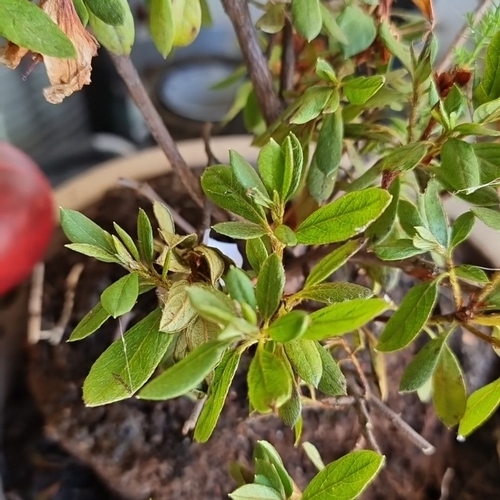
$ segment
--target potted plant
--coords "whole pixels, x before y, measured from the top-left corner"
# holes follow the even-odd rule
[[[173,462],[162,462],[171,408],[186,413],[187,427],[196,442],[210,441],[228,395],[242,402],[267,439],[255,440],[253,469],[233,464],[232,473],[238,484],[229,495],[233,500],[358,498],[374,480],[373,490],[397,497],[420,482],[419,474],[402,462],[402,435],[428,455],[436,448],[390,408],[398,389],[403,403],[422,410],[419,400],[429,404],[441,422],[441,445],[451,434],[463,441],[491,417],[500,403],[500,379],[491,379],[493,372],[471,379],[476,357],[466,345],[492,361],[499,346],[500,273],[459,261],[460,246],[467,241],[477,219],[500,231],[498,204],[500,88],[495,77],[500,45],[497,8],[484,9],[470,20],[469,47],[461,46],[438,67],[431,1],[415,1],[424,17],[395,12],[391,0],[338,2],[299,0],[259,4],[263,11],[255,32],[245,0],[221,0],[235,28],[243,55],[248,81],[240,87],[231,115],[242,111],[259,151],[256,168],[236,150],[230,151],[228,164],[219,165],[207,139],[208,165],[197,178],[164,127],[128,57],[133,41],[133,19],[125,0],[44,0],[39,7],[24,0],[8,0],[0,6],[0,31],[10,42],[2,57],[13,67],[29,49],[45,62],[52,85],[44,95],[55,103],[90,81],[91,61],[99,43],[109,50],[117,69],[189,198],[178,192],[173,210],[157,198],[150,212],[138,210],[136,236],[120,225],[102,227],[80,212],[61,207],[61,224],[73,250],[127,272],[118,274],[74,328],[65,346],[51,347],[51,382],[63,373],[76,373],[70,399],[60,404],[55,384],[48,395],[35,365],[33,386],[41,405],[66,407],[51,430],[55,436],[65,434],[96,458],[93,466],[124,496],[213,498],[232,489],[226,484],[197,485],[198,493],[181,484],[176,491],[161,483],[176,477],[175,461],[183,454],[176,443]],[[280,420],[295,433],[285,435],[289,445],[311,435],[309,412],[326,412],[344,406],[353,411],[338,448],[347,451],[326,466],[317,448],[307,440],[302,447],[318,471],[296,480],[284,464],[294,459],[278,455]],[[207,10],[201,0],[150,0],[150,34],[162,54],[195,38]],[[148,441],[137,441],[135,452],[150,460],[126,470],[123,464],[135,460],[130,447],[110,447],[89,429],[102,418],[123,422],[124,411],[147,416]],[[238,244],[244,258],[242,267],[205,239],[208,228]],[[236,411],[233,426],[224,421],[225,445],[249,447],[236,429],[247,426]],[[451,221],[442,204],[449,197],[464,199],[471,208]],[[397,442],[381,443],[378,415],[398,429]],[[84,410],[77,385],[84,358],[96,355],[83,384]],[[119,319],[115,339],[96,340],[111,319]],[[82,415],[95,422],[81,435],[69,423]],[[451,478],[446,474],[438,479],[443,495],[450,493]],[[125,432],[142,436],[140,418]],[[224,448],[213,452],[214,466],[224,455]],[[140,307],[133,324],[124,329],[138,303]],[[376,483],[386,467],[387,484]],[[419,473],[437,465],[430,459]],[[336,419],[329,421],[333,437]],[[30,36],[35,27],[43,36]],[[416,472],[408,481],[404,471]]]

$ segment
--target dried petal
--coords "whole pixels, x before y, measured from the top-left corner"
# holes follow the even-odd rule
[[[55,104],[60,103],[63,99],[91,82],[91,60],[96,54],[99,45],[93,36],[83,26],[71,0],[42,0],[40,6],[68,37],[74,44],[77,54],[76,59],[63,59],[45,56],[44,60],[51,87],[44,89],[44,95],[47,101]]]
[[[5,46],[0,48],[0,63],[6,66],[11,69],[17,68],[20,63],[21,59],[25,56],[28,51],[28,49],[19,46],[11,42],[7,42]]]

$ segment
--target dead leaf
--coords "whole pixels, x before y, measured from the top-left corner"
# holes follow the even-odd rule
[[[28,49],[19,46],[8,41],[4,47],[0,48],[0,64],[6,65],[9,69],[13,69],[17,68],[20,63],[22,58],[28,53]]]
[[[432,0],[412,0],[413,2],[419,9],[432,26],[434,26],[435,18],[434,14],[434,10]]]

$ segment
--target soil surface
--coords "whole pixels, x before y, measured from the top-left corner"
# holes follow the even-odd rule
[[[248,419],[244,365],[240,368],[214,436],[207,444],[196,444],[181,431],[194,406],[187,397],[163,403],[151,403],[133,399],[100,408],[84,408],[81,397],[81,386],[92,364],[119,332],[117,323],[110,321],[97,333],[82,342],[53,345],[43,341],[28,351],[30,398],[22,377],[6,409],[6,464],[7,490],[16,498],[71,500],[80,499],[181,500],[216,500],[225,498],[235,485],[228,472],[230,462],[238,460],[251,467],[251,456],[255,440],[266,439],[275,445],[298,486],[303,488],[316,472],[300,447],[295,449],[293,432],[274,417]],[[390,390],[388,405],[438,449],[433,456],[426,456],[383,416],[374,409],[371,413],[377,440],[387,459],[385,470],[361,498],[366,500],[415,499],[483,500],[500,498],[500,471],[497,447],[500,419],[496,417],[463,444],[456,442],[454,431],[448,431],[439,423],[431,407],[422,404],[415,395],[398,395],[397,389],[402,372],[411,356],[409,351],[387,357]],[[78,285],[74,310],[64,338],[96,302],[101,292],[124,272],[117,266],[100,263],[61,248],[47,263],[43,311],[45,329],[53,326],[59,317],[63,301],[66,277],[74,264],[84,262],[85,269]],[[305,409],[303,439],[316,445],[327,463],[352,450],[360,437],[357,413],[353,407],[327,410]],[[133,234],[138,206],[149,209],[149,202],[126,190],[114,190],[86,213],[104,228],[111,230],[113,220]],[[456,334],[458,354],[463,363],[471,390],[498,375],[496,358],[489,347]],[[175,177],[166,176],[152,182],[153,187],[196,228],[200,222],[200,213],[184,193]],[[142,297],[131,325],[156,306],[154,294]],[[389,293],[397,303],[413,282],[402,275],[398,287]],[[338,278],[362,283],[365,278],[354,269],[346,269]],[[463,259],[472,262],[466,250]],[[343,367],[349,375],[347,362]],[[441,307],[447,307],[445,298]]]

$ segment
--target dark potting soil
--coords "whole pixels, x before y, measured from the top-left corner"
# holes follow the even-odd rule
[[[197,444],[181,430],[194,407],[187,397],[159,404],[132,399],[104,407],[86,408],[81,400],[81,386],[92,364],[119,332],[118,323],[109,321],[99,332],[84,341],[53,346],[43,341],[29,350],[28,377],[31,396],[21,382],[6,408],[6,463],[8,489],[24,498],[68,500],[94,498],[145,500],[216,500],[225,498],[235,485],[227,472],[231,461],[240,461],[251,467],[252,448],[258,439],[267,439],[279,450],[289,471],[299,486],[304,487],[316,471],[300,447],[294,448],[294,434],[275,417],[248,419],[244,365],[239,370],[215,433],[209,443]],[[377,440],[387,459],[383,472],[361,498],[367,500],[428,499],[471,500],[500,498],[500,472],[497,443],[500,438],[500,419],[496,417],[463,444],[456,442],[454,432],[446,430],[437,420],[431,407],[422,404],[415,395],[398,395],[397,390],[402,372],[412,353],[404,352],[386,358],[390,392],[388,405],[438,449],[434,456],[426,456],[386,419],[375,410],[371,412]],[[66,278],[74,263],[83,262],[85,267],[77,289],[75,307],[64,338],[96,302],[101,292],[124,273],[119,267],[100,263],[63,249],[62,244],[47,264],[43,311],[45,328],[50,328],[58,320],[63,302]],[[360,437],[358,419],[354,408],[324,410],[305,409],[303,440],[317,445],[326,463],[352,450]],[[85,213],[109,231],[114,220],[132,234],[139,205],[149,210],[149,202],[126,190],[114,190]],[[489,347],[468,337],[457,346],[472,389],[496,376],[496,358]],[[200,213],[183,191],[176,178],[169,175],[151,182],[154,188],[196,228],[200,222]],[[132,322],[137,321],[156,305],[152,294],[142,297]],[[397,303],[413,283],[402,274],[398,289],[390,293]],[[363,280],[354,268],[347,268],[338,279]],[[445,491],[441,497],[441,488],[446,470],[452,468],[445,483]],[[464,249],[464,261],[473,262],[468,252]]]

